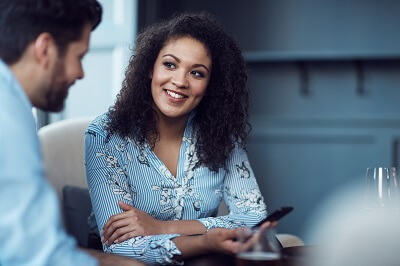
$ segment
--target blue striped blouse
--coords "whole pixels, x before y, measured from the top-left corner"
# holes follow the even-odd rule
[[[95,119],[89,126],[85,134],[85,157],[87,180],[98,228],[102,228],[111,216],[122,212],[118,205],[119,200],[131,205],[148,213],[158,220],[198,220],[208,229],[217,227],[232,228],[243,226],[251,226],[255,224],[266,216],[266,206],[251,168],[245,151],[236,146],[232,153],[227,164],[227,170],[221,169],[217,172],[210,171],[206,166],[196,166],[198,159],[195,150],[195,135],[192,131],[192,121],[190,117],[186,127],[180,150],[176,179],[170,172],[163,163],[154,153],[147,144],[143,148],[136,144],[134,140],[116,135],[112,135],[107,139],[107,133],[104,127],[107,120],[107,114],[103,114]],[[164,235],[135,237],[124,242],[107,246],[103,245],[104,251],[132,257],[147,263],[158,263],[162,264],[177,263],[172,256],[181,254],[179,250],[171,240],[180,235],[176,234],[166,234]],[[229,210],[229,215],[216,217],[219,204],[223,198]]]

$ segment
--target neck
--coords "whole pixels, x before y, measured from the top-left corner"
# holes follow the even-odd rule
[[[9,65],[8,66],[11,71],[20,84],[27,96],[33,105],[35,102],[35,91],[40,85],[38,77],[38,67],[33,60],[28,60],[29,55],[25,53],[21,58],[21,59],[14,63]]]
[[[29,99],[31,99],[31,97],[33,89],[33,84],[28,82],[30,80],[28,72],[29,73],[30,73],[26,66],[25,66],[18,63],[10,65],[9,66],[9,67],[11,71],[22,87],[26,94],[27,94]]]
[[[158,113],[157,128],[160,135],[160,139],[162,139],[167,140],[165,139],[181,141],[185,130],[189,115],[186,115],[182,117],[174,118],[167,117],[159,112]]]

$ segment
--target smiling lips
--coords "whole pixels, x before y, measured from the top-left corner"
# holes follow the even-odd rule
[[[165,90],[168,95],[175,99],[179,99],[188,98],[188,96],[174,92],[169,90]]]

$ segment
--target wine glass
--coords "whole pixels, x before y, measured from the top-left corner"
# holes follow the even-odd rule
[[[364,203],[364,208],[367,210],[379,210],[384,211],[388,210],[396,212],[400,211],[400,204],[399,177],[397,171],[395,167],[373,167],[371,168],[367,168],[365,184]]]
[[[243,228],[238,231],[239,250],[236,256],[236,266],[253,265],[261,265],[276,266],[281,265],[281,255],[279,246],[278,241],[275,235],[275,227],[270,227],[261,229],[257,227],[255,228]]]

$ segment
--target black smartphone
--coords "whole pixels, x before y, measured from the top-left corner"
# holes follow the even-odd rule
[[[282,207],[276,210],[270,214],[264,219],[255,225],[254,227],[258,227],[265,222],[270,221],[270,222],[277,221],[293,210],[293,207],[289,206],[284,206],[286,207]]]

